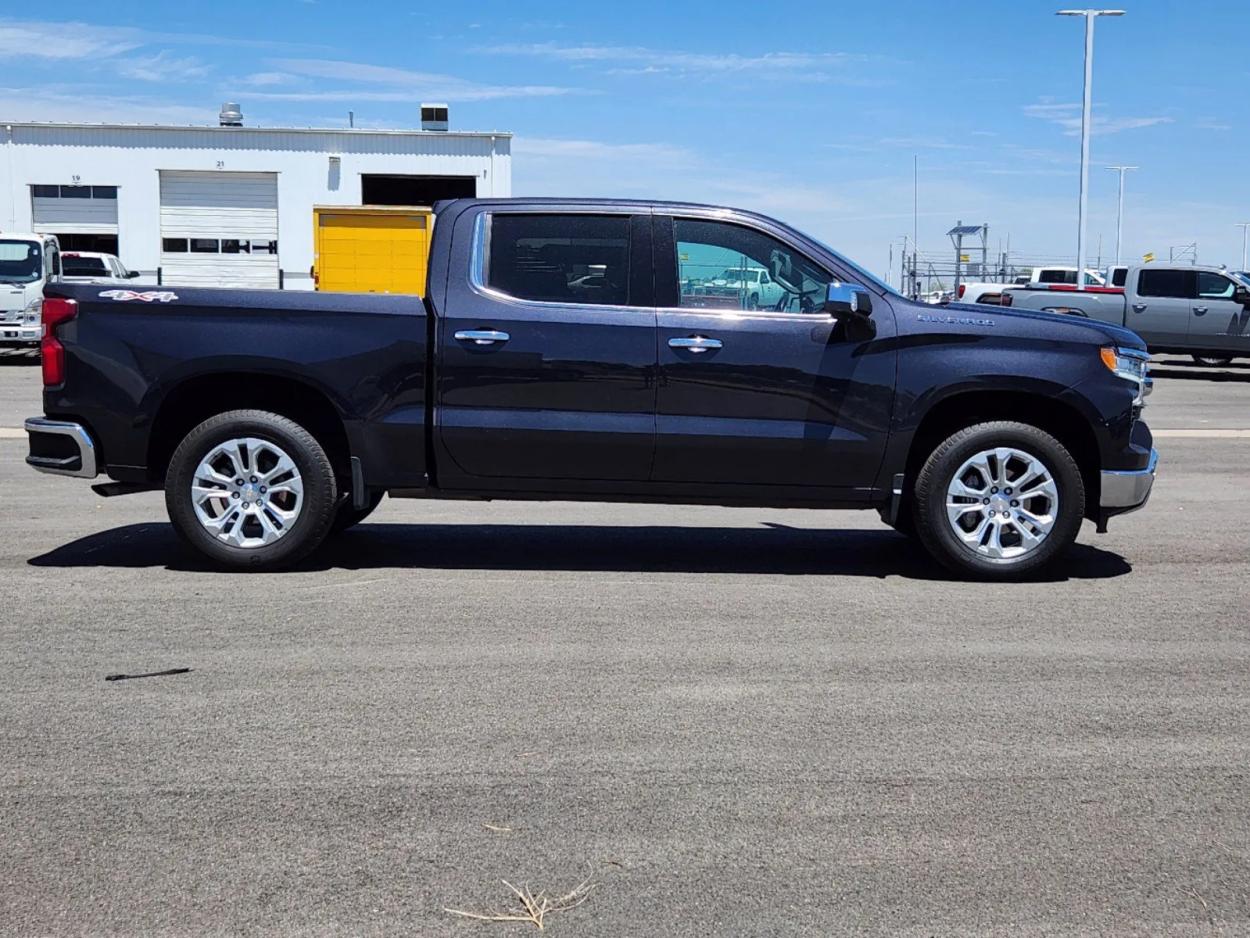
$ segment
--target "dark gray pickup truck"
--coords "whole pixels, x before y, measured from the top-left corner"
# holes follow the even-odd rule
[[[49,285],[43,307],[44,416],[29,419],[30,464],[41,471],[88,478],[107,473],[101,495],[163,487],[170,519],[187,543],[217,564],[255,570],[295,563],[329,536],[365,518],[382,497],[581,500],[874,509],[960,575],[1011,578],[1045,566],[1070,545],[1087,517],[1099,526],[1146,503],[1157,463],[1151,435],[1141,415],[1149,385],[1144,344],[1132,332],[1088,319],[977,306],[933,307],[910,302],[820,242],[757,214],[699,205],[626,201],[462,200],[437,205],[426,297],[196,289],[166,286]],[[737,270],[766,271],[771,291],[754,296]]]

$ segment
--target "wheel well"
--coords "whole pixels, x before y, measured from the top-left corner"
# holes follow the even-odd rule
[[[1032,425],[1052,435],[1068,449],[1080,468],[1086,492],[1086,516],[1093,517],[1100,500],[1100,459],[1097,440],[1085,417],[1069,404],[1026,392],[994,391],[973,391],[959,394],[938,403],[924,417],[913,438],[906,465],[906,482],[911,486],[927,458],[940,443],[959,430],[985,421],[1010,420]]]
[[[350,476],[350,449],[342,419],[330,400],[319,391],[299,381],[270,375],[227,373],[192,378],[178,385],[168,394],[157,412],[149,439],[147,465],[149,474],[154,480],[163,478],[173,453],[186,434],[205,420],[217,414],[237,409],[257,409],[275,413],[295,421],[312,433],[325,449],[337,475],[344,479]]]

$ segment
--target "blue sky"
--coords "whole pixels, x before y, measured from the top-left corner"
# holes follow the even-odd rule
[[[1082,30],[1080,20],[1055,17],[1056,2],[944,3],[895,0],[887,5],[774,1],[765,5],[692,2],[564,3],[481,0],[474,4],[257,0],[191,4],[61,1],[54,5],[23,5],[29,19],[0,18],[0,119],[212,123],[221,100],[238,100],[250,124],[342,127],[351,108],[359,126],[412,127],[422,100],[449,101],[454,128],[514,132],[513,186],[515,194],[604,195],[694,199],[756,208],[795,223],[880,272],[891,244],[912,230],[912,155],[920,161],[920,242],[925,250],[946,250],[945,231],[957,221],[990,223],[992,249],[1009,236],[1013,252],[1074,255]],[[1142,166],[1128,177],[1125,252],[1130,258],[1197,240],[1202,261],[1240,264],[1241,235],[1234,223],[1250,220],[1250,186],[1246,173],[1249,6],[1232,2],[1126,0],[1127,17],[1098,21],[1090,233],[1091,254],[1102,236],[1104,257],[1114,249],[1115,175],[1101,167],[1118,162]],[[54,9],[58,21],[33,18]]]

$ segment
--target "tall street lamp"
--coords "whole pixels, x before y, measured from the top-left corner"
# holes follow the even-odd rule
[[[1241,271],[1244,272],[1250,269],[1247,265],[1247,236],[1250,235],[1250,223],[1238,223],[1235,227],[1240,227],[1243,231],[1243,249],[1242,256]]]
[[[1122,226],[1124,202],[1124,183],[1125,173],[1140,168],[1136,166],[1110,166],[1106,169],[1119,172],[1119,187],[1116,238],[1116,265],[1121,265]]]
[[[1094,21],[1097,16],[1123,16],[1124,10],[1059,10],[1056,15],[1085,17],[1084,93],[1083,98],[1081,141],[1081,175],[1078,222],[1077,290],[1085,290],[1085,250],[1088,192],[1089,146],[1092,99],[1092,77]]]

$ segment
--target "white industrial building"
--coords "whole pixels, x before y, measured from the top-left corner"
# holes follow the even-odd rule
[[[0,229],[57,234],[64,250],[98,250],[118,254],[127,267],[166,284],[313,288],[314,206],[431,206],[438,198],[510,195],[510,134],[448,131],[446,105],[422,106],[422,130],[264,128],[244,126],[236,105],[226,105],[214,127],[12,122],[4,125],[4,153],[0,160]]]

